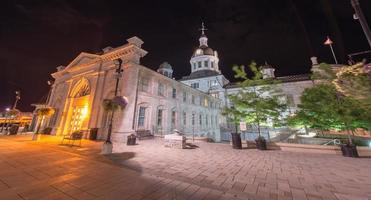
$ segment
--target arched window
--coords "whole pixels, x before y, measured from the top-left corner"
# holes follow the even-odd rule
[[[86,96],[90,94],[90,86],[89,82],[86,78],[82,78],[76,83],[71,93],[71,97],[76,98]]]

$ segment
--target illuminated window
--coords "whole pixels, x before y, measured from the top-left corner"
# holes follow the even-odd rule
[[[147,108],[143,107],[140,107],[139,110],[138,123],[138,127],[142,127],[144,126],[145,116],[145,109]]]

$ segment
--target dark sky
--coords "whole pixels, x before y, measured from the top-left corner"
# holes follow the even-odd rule
[[[284,75],[308,73],[310,69],[309,57],[315,55],[323,62],[332,62],[330,49],[322,44],[328,34],[335,42],[334,47],[339,60],[345,64],[347,54],[370,49],[368,45],[359,23],[352,18],[353,11],[349,0],[214,0],[197,1],[187,0],[121,1],[67,0],[7,0],[1,1],[0,18],[0,109],[11,106],[14,100],[14,90],[22,91],[22,98],[18,107],[24,111],[32,110],[31,104],[39,101],[48,91],[47,80],[51,78],[49,74],[55,71],[57,66],[66,65],[82,51],[94,53],[107,46],[120,46],[131,36],[137,36],[144,40],[143,48],[149,52],[141,63],[153,69],[164,61],[168,61],[174,68],[176,77],[179,78],[190,73],[189,59],[193,51],[198,45],[200,23],[204,21],[208,29],[209,46],[219,52],[221,69],[227,78],[233,79],[231,67],[235,64],[247,64],[254,60],[261,64],[266,61],[276,68],[276,75]],[[371,21],[371,0],[360,0],[362,8],[369,22]]]

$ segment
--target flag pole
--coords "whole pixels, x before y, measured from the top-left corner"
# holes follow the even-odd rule
[[[336,64],[338,64],[338,62],[334,51],[333,48],[332,43],[333,45],[333,40],[332,42],[329,36],[327,36],[327,38],[325,42],[324,41],[324,45],[326,45],[330,46],[331,51]]]
[[[338,62],[335,54],[331,43],[330,45],[329,45],[334,59],[335,60],[335,64],[338,64]]]

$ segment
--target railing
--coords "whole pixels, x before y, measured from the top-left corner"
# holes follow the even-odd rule
[[[341,143],[342,142],[338,139],[334,139],[322,145],[329,145],[331,144],[336,145],[340,145]]]

